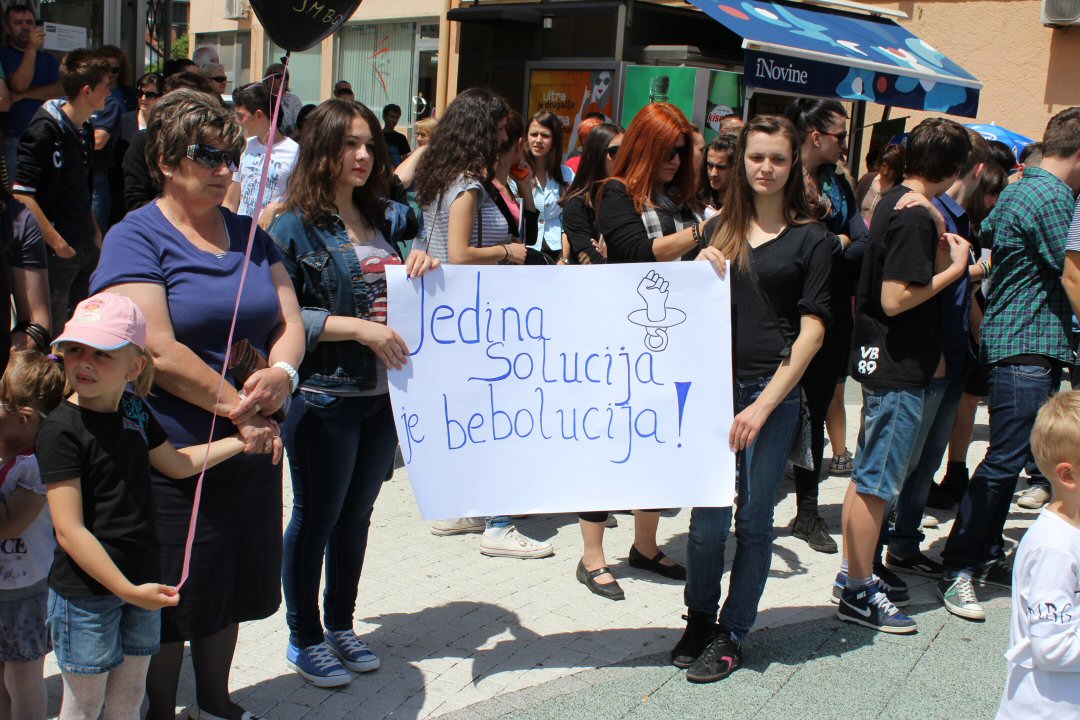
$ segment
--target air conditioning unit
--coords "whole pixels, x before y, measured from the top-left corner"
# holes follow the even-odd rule
[[[248,17],[250,8],[248,0],[225,0],[226,9],[225,10],[225,19],[240,19]]]
[[[1058,28],[1062,28],[1080,25],[1080,0],[1042,0],[1041,19],[1043,25]]]

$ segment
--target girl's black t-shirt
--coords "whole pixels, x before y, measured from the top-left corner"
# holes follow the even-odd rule
[[[789,226],[773,239],[753,249],[751,255],[761,290],[756,290],[749,268],[731,269],[732,304],[734,343],[734,365],[736,378],[745,379],[770,375],[776,371],[787,348],[799,334],[801,315],[818,316],[827,325],[831,322],[829,281],[832,263],[833,236],[820,224],[815,222],[801,225]],[[707,224],[703,235],[710,238],[721,215]],[[767,297],[772,311],[764,303]]]
[[[46,484],[80,479],[84,525],[101,544],[118,568],[132,584],[162,582],[150,479],[149,451],[167,441],[166,433],[143,401],[133,394],[124,393],[117,412],[94,412],[65,401],[44,420],[37,436],[36,448],[42,482]],[[112,593],[76,564],[58,543],[49,577],[49,586],[63,597],[105,596]]]

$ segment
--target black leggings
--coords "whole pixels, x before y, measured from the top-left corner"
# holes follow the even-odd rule
[[[579,512],[578,515],[579,519],[587,522],[600,523],[605,523],[611,511],[596,511],[594,512]],[[661,512],[661,510],[657,509],[655,510],[642,510],[642,512]]]
[[[818,488],[824,451],[825,419],[837,385],[847,361],[847,348],[850,338],[850,332],[827,332],[822,348],[810,363],[801,381],[806,397],[811,426],[811,451],[813,463],[813,471],[794,466],[794,479],[798,514],[818,514]]]

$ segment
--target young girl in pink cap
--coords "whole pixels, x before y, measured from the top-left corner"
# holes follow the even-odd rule
[[[55,344],[62,355],[69,395],[43,422],[37,438],[40,471],[59,544],[49,577],[49,626],[64,685],[60,719],[97,718],[103,707],[107,718],[137,718],[143,697],[147,665],[160,644],[160,608],[179,603],[178,589],[161,583],[157,537],[154,529],[149,468],[178,480],[198,474],[205,460],[208,468],[243,451],[244,443],[236,436],[178,450],[168,442],[166,434],[143,401],[153,382],[153,367],[146,348],[146,322],[140,310],[128,297],[104,292],[80,303]]]

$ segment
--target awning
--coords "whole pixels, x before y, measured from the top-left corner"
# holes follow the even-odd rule
[[[975,117],[982,83],[952,60],[893,21],[874,16],[756,0],[690,0],[698,8],[743,38],[745,82],[748,87],[812,96],[871,101],[885,105]]]

